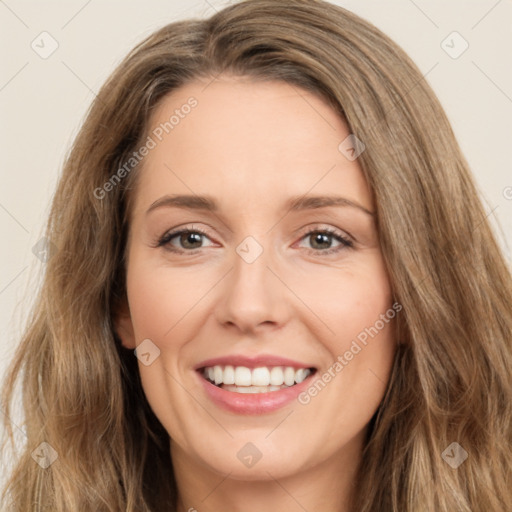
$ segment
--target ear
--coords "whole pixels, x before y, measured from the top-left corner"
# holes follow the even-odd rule
[[[135,349],[136,347],[134,331],[129,306],[125,299],[114,314],[114,328],[124,347],[128,349]]]

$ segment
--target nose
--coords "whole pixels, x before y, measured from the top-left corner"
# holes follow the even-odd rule
[[[286,286],[279,277],[279,272],[274,269],[273,259],[270,251],[264,248],[263,252],[252,262],[235,253],[233,260],[233,267],[224,280],[221,288],[215,314],[218,321],[224,325],[236,328],[244,333],[254,333],[263,329],[276,329],[284,325],[290,315],[291,306],[289,292]]]

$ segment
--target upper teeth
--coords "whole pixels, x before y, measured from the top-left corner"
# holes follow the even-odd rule
[[[228,385],[245,386],[279,386],[284,384],[290,386],[303,381],[312,371],[306,368],[296,369],[292,367],[260,367],[252,369],[242,366],[235,366],[228,365],[224,366],[216,365],[204,368],[203,375],[208,379],[218,385],[224,384]]]

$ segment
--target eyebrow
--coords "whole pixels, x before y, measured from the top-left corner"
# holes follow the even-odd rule
[[[295,196],[288,199],[285,205],[286,209],[292,211],[299,211],[316,209],[335,206],[338,207],[349,207],[357,209],[371,216],[375,214],[357,202],[340,196]],[[172,207],[213,212],[218,212],[220,209],[216,200],[210,196],[188,195],[166,195],[153,202],[147,210],[146,215],[158,208],[165,207]]]

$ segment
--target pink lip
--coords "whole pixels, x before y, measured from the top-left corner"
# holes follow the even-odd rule
[[[241,355],[232,355],[215,358],[203,361],[193,368],[197,370],[206,367],[212,367],[216,365],[224,366],[228,365],[237,366],[244,366],[250,368],[280,366],[286,366],[293,367],[297,369],[304,368],[311,368],[312,365],[277,356],[262,354],[254,357],[250,357]]]
[[[309,376],[302,382],[293,386],[276,391],[264,393],[244,394],[228,391],[213,384],[202,376],[200,371],[195,371],[208,397],[217,405],[224,409],[238,414],[251,415],[270,413],[288,404],[297,398],[299,394],[311,385],[311,379],[315,376],[316,372]]]

